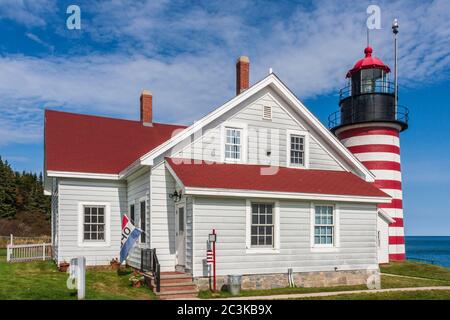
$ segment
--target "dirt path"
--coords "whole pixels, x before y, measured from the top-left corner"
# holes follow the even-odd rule
[[[405,291],[416,291],[439,290],[450,290],[450,286],[431,286],[429,287],[421,287],[399,288],[382,289],[366,290],[343,291],[329,292],[310,293],[300,294],[288,294],[265,296],[259,296],[239,297],[227,298],[223,300],[262,300],[289,299],[319,297],[333,296],[345,294],[374,293],[390,292]]]

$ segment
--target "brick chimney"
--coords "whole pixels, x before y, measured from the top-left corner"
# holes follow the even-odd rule
[[[141,92],[140,101],[140,120],[143,124],[148,126],[152,126],[152,94],[149,90],[145,90]]]
[[[246,56],[240,56],[237,61],[236,64],[236,95],[238,95],[244,91],[249,88],[249,63],[250,65],[249,58]]]

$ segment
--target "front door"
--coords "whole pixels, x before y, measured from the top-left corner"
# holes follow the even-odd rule
[[[181,266],[185,266],[185,253],[186,249],[185,232],[185,208],[184,204],[180,204],[176,206],[175,226],[176,228],[176,249],[177,265]]]

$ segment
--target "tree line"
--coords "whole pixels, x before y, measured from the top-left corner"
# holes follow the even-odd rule
[[[0,156],[0,218],[5,218],[12,219],[16,217],[17,213],[40,213],[46,215],[50,215],[50,197],[43,194],[43,178],[41,172],[38,176],[36,173],[28,172],[20,172],[14,171],[8,161],[3,161]]]

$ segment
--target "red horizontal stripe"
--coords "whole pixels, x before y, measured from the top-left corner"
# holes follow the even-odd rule
[[[396,221],[388,225],[391,227],[404,227],[404,223],[403,218],[394,218],[395,220]]]
[[[362,163],[370,170],[388,170],[401,171],[400,164],[400,163],[392,161],[363,161]]]
[[[392,261],[402,261],[406,260],[406,256],[405,253],[400,253],[402,254],[389,254],[389,260]]]
[[[357,136],[372,135],[388,135],[392,136],[399,137],[399,131],[395,129],[391,128],[381,127],[363,127],[361,128],[356,128],[344,131],[339,134],[339,139],[344,139]]]
[[[405,244],[405,240],[404,236],[389,236],[389,244],[392,245],[401,244]]]
[[[354,154],[360,153],[381,152],[391,153],[400,154],[400,148],[397,146],[393,145],[373,144],[371,145],[366,145],[354,146],[348,147],[348,150],[352,152]]]
[[[379,204],[379,208],[384,208],[399,209],[403,209],[402,200],[400,199],[392,199],[390,203],[387,203]]]
[[[373,183],[377,188],[382,189],[391,189],[402,190],[402,186],[401,181],[391,180],[377,180]]]

